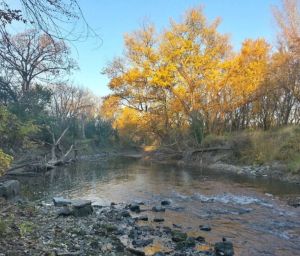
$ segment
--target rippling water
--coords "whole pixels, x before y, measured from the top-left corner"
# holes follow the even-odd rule
[[[199,234],[205,236],[207,241],[213,243],[219,240],[224,236],[233,241],[235,247],[236,255],[276,255],[280,256],[291,255],[300,255],[300,208],[294,208],[287,205],[284,197],[291,195],[300,195],[300,186],[266,179],[254,179],[203,170],[195,168],[191,168],[151,164],[147,164],[137,161],[122,159],[117,159],[105,162],[85,162],[52,171],[41,177],[24,180],[23,193],[31,200],[50,202],[52,197],[59,195],[70,198],[84,198],[89,199],[98,204],[107,205],[113,202],[123,202],[144,201],[149,208],[157,204],[163,199],[167,199],[172,202],[165,213],[155,213],[159,216],[164,215],[166,225],[180,224],[184,230],[192,235]],[[203,224],[212,226],[212,231],[208,232],[200,231],[198,227]]]

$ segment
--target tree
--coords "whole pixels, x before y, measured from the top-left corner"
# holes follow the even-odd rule
[[[97,100],[88,90],[72,85],[64,83],[61,83],[50,86],[52,92],[51,111],[50,115],[52,116],[55,121],[54,127],[52,127],[52,130],[58,130],[58,133],[61,133],[63,129],[69,127],[74,136],[76,132],[77,124],[79,127],[81,138],[85,138],[85,125],[86,121],[90,119],[95,118],[98,111],[97,106]]]
[[[275,18],[279,27],[278,44],[278,51],[275,56],[274,61],[276,61],[277,70],[274,71],[278,74],[278,80],[281,88],[285,87],[284,88],[292,93],[297,99],[300,103],[300,86],[299,88],[300,80],[300,13],[300,0],[282,0],[283,9],[275,8],[273,9]]]
[[[275,6],[273,9],[273,13],[279,27],[279,33],[278,38],[280,46],[291,52],[298,58],[300,58],[300,0],[282,0],[282,10]]]
[[[50,79],[54,79],[66,72],[69,72],[76,67],[74,60],[69,56],[70,51],[67,45],[62,40],[54,40],[48,35],[41,33],[37,30],[28,30],[13,36],[8,35],[6,32],[2,33],[0,44],[0,58],[4,66],[4,69],[10,70],[14,76],[22,86],[22,91],[25,92],[29,90],[31,85],[34,80],[44,81]]]
[[[218,125],[227,122],[228,114],[235,111],[247,114],[242,108],[256,99],[266,76],[270,47],[263,39],[253,40],[245,40],[239,53],[233,53],[227,36],[218,32],[219,19],[209,23],[201,10],[196,8],[188,11],[181,22],[171,21],[171,26],[158,36],[153,25],[144,26],[139,30],[125,36],[125,54],[120,58],[116,58],[104,71],[110,78],[109,88],[114,92],[105,99],[104,107],[119,105],[119,110],[114,114],[116,127],[123,136],[131,127],[149,136],[153,135],[161,142],[178,142],[183,141],[183,137],[193,135],[193,141],[200,143],[204,134],[224,129]]]
[[[68,40],[77,40],[83,37],[92,36],[98,37],[97,33],[87,23],[77,0],[20,0],[16,2],[20,5],[15,9],[14,9],[8,4],[6,0],[0,0],[0,29],[5,31],[5,27],[15,21],[25,23],[29,23],[42,32],[53,38]]]

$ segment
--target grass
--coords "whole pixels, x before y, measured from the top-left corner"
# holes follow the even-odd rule
[[[0,219],[0,237],[3,237],[5,234],[7,229],[7,225],[4,221]]]
[[[19,225],[20,233],[21,237],[27,236],[25,235],[27,234],[31,234],[34,230],[36,226],[31,222],[27,221],[24,222]]]
[[[293,173],[300,173],[300,126],[287,126],[281,128],[273,129],[266,131],[260,130],[250,131],[246,131],[218,136],[209,135],[204,139],[203,144],[204,146],[227,145],[231,145],[234,150],[235,161],[241,164],[253,164],[257,165],[268,164],[275,161],[279,161],[287,165],[289,171]]]

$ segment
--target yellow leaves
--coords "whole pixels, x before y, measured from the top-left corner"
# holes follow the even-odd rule
[[[0,175],[1,177],[4,173],[6,169],[8,169],[13,159],[13,157],[3,152],[1,148],[0,150]]]
[[[102,116],[107,119],[114,119],[116,115],[119,108],[121,99],[117,96],[112,95],[107,97],[106,97],[103,102],[100,110]]]
[[[123,100],[119,102],[119,111],[115,118],[115,127],[123,134],[127,134],[135,138],[139,132],[150,133],[156,133],[160,138],[169,132],[168,129],[173,125],[178,129],[185,129],[193,113],[207,114],[220,117],[224,116],[226,111],[233,110],[245,104],[260,87],[264,80],[268,69],[270,47],[263,39],[253,40],[245,40],[239,53],[234,54],[228,41],[228,37],[218,32],[219,19],[208,23],[201,9],[191,9],[186,14],[182,22],[173,22],[161,35],[156,35],[154,26],[145,26],[141,29],[125,36],[125,52],[123,65],[119,64],[107,69],[111,75],[110,89]]]

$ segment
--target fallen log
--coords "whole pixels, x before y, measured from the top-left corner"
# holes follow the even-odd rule
[[[210,147],[208,148],[202,148],[196,149],[190,152],[191,154],[198,153],[208,152],[215,151],[231,150],[233,149],[230,147]]]

